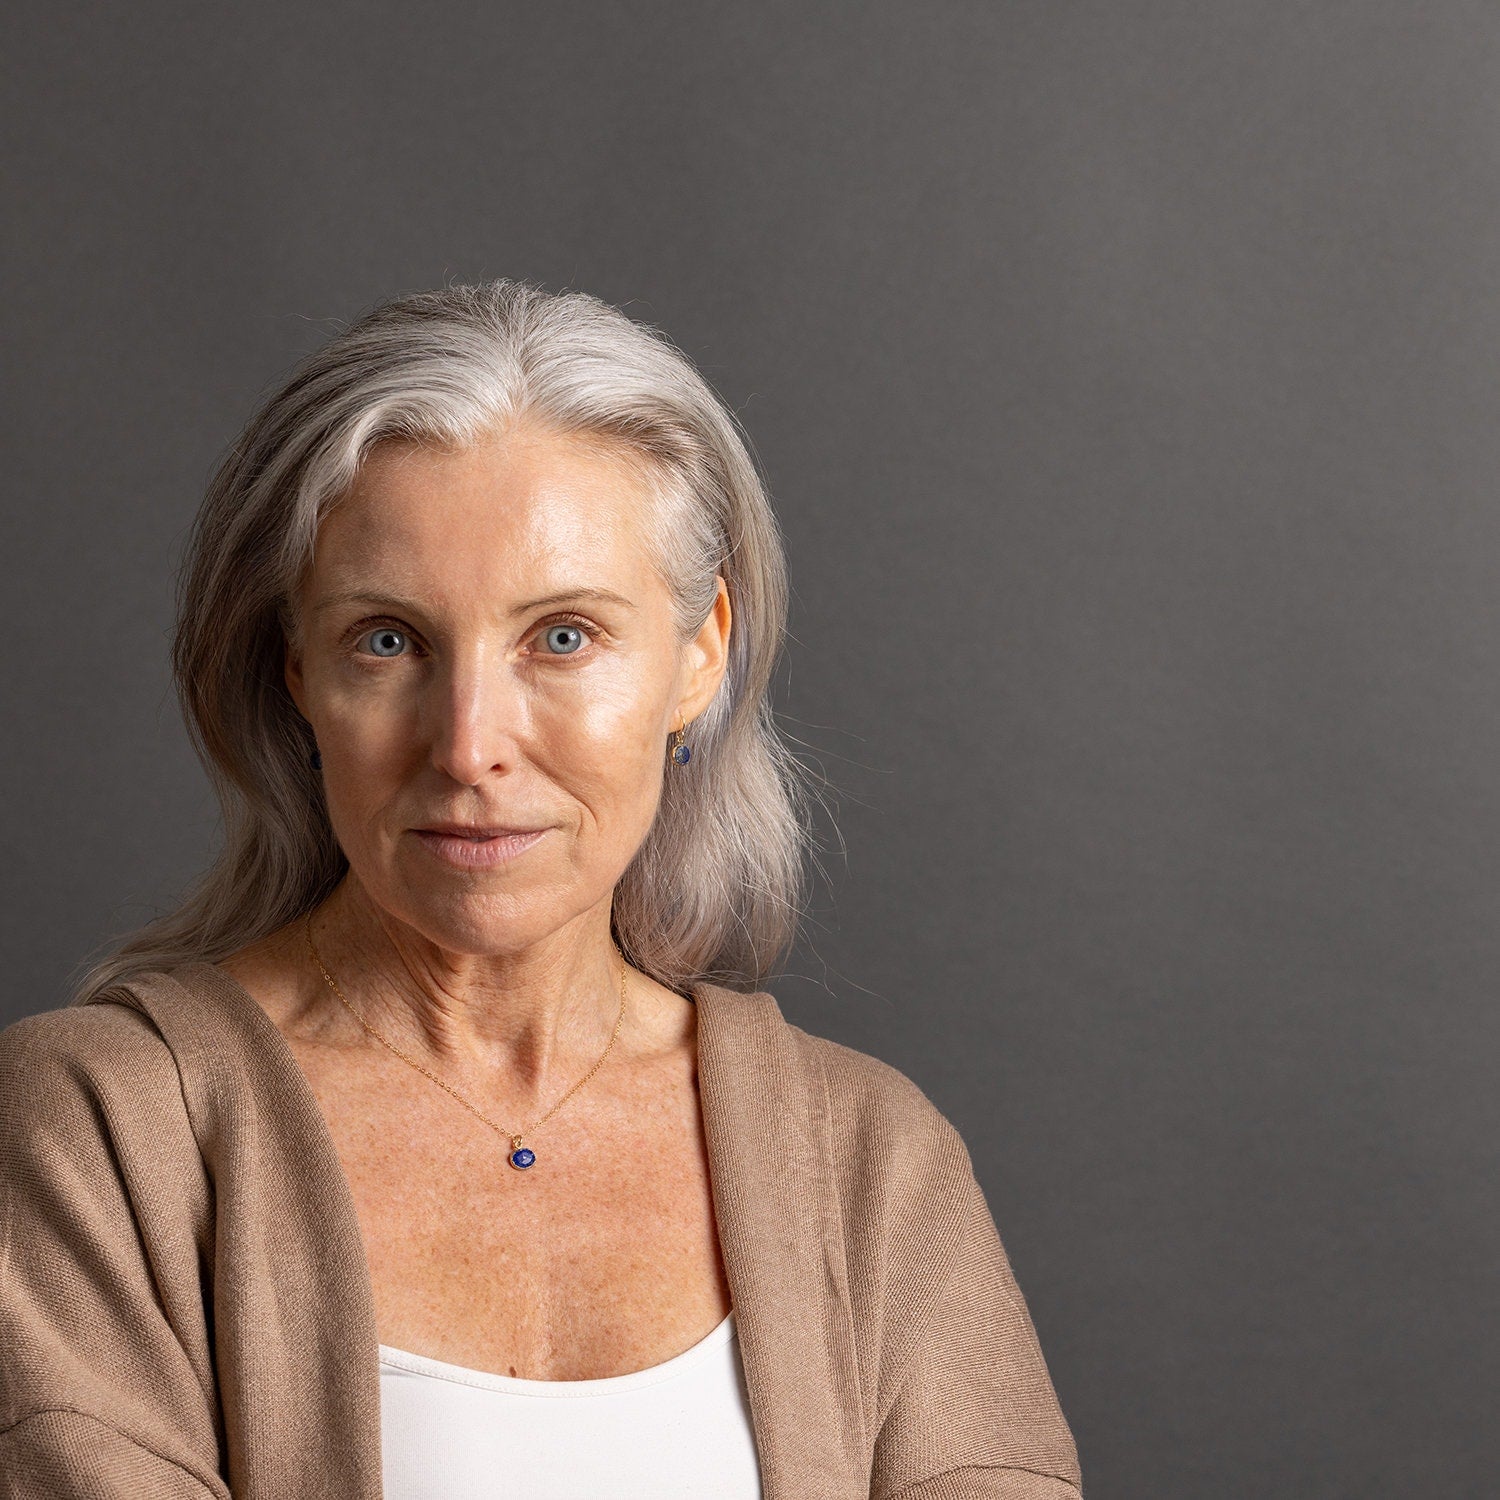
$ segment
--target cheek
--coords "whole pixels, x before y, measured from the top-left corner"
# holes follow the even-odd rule
[[[324,781],[330,819],[341,841],[379,842],[383,811],[400,802],[402,790],[423,763],[414,714],[396,695],[334,690],[322,699],[318,735],[326,766]]]
[[[580,740],[592,744],[615,743],[623,750],[639,755],[645,751],[654,718],[654,695],[647,692],[642,684],[624,683],[614,690],[575,695],[570,701],[557,705],[554,720],[566,719]]]
[[[421,697],[412,687],[397,680],[363,682],[357,669],[331,667],[319,683],[319,736],[338,749],[346,764],[368,774],[380,775],[383,768],[394,771],[420,752]]]
[[[331,716],[327,730],[340,750],[346,765],[375,784],[404,775],[413,762],[421,760],[422,752],[415,716],[394,712],[390,705],[364,704],[350,706],[348,711]]]
[[[648,831],[660,799],[667,744],[656,733],[664,684],[623,675],[619,680],[589,684],[589,690],[570,694],[567,702],[553,702],[536,718],[535,764],[574,806],[578,820],[577,835],[583,843],[607,847],[609,863],[629,858]]]

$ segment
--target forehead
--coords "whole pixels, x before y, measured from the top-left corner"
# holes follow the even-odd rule
[[[533,427],[515,427],[459,450],[395,439],[378,443],[367,455],[354,484],[320,525],[314,556],[314,573],[328,583],[371,572],[398,573],[416,587],[425,580],[459,587],[467,580],[487,587],[530,587],[554,574],[576,581],[605,582],[604,574],[627,576],[644,568],[643,532],[654,496],[640,462],[622,447]]]

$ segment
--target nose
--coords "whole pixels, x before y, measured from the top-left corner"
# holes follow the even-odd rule
[[[528,714],[523,689],[499,652],[489,652],[481,645],[456,653],[449,653],[439,670],[430,677],[424,716],[432,763],[452,779],[466,785],[477,785],[488,773],[511,769],[519,759],[520,733]]]

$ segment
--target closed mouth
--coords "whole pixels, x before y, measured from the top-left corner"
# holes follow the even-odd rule
[[[484,841],[499,837],[511,837],[524,836],[545,831],[539,828],[481,827],[449,824],[422,828],[415,831],[436,835],[463,838],[475,841]]]

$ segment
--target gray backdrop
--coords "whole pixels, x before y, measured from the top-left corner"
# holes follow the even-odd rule
[[[1500,524],[1494,498],[1500,334],[1500,9],[1475,3],[870,3],[207,6],[97,3],[23,11],[5,44],[4,458],[8,811],[4,1020],[60,1004],[80,959],[169,902],[215,847],[214,811],[169,692],[170,579],[207,473],[260,394],[341,320],[392,292],[505,273],[592,291],[665,328],[698,362],[752,431],[788,535],[797,597],[777,706],[839,796],[814,923],[774,990],[790,1019],[901,1066],[965,1134],[1031,1308],[1095,1498],[1493,1495],[1497,1460],[1497,884],[1500,880]]]

